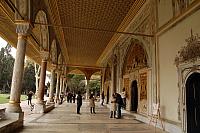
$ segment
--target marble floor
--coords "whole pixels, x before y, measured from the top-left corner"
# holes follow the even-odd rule
[[[96,103],[96,114],[90,114],[88,104],[87,102],[84,102],[82,107],[81,108],[81,114],[76,114],[76,104],[74,103],[68,103],[64,102],[63,104],[56,107],[55,109],[48,113],[44,114],[34,114],[30,112],[25,114],[24,128],[19,132],[22,133],[155,133],[153,132],[159,133],[163,133],[165,132],[158,129],[154,130],[156,129],[154,127],[134,119],[135,118],[134,116],[129,114],[123,113],[123,117],[124,118],[120,119],[109,118],[109,109],[105,106],[100,106],[99,103]]]

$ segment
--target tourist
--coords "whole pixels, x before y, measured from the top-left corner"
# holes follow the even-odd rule
[[[78,91],[77,102],[77,114],[80,114],[80,109],[82,105],[82,98],[81,93],[82,92]]]
[[[110,118],[113,118],[113,115],[115,119],[116,113],[116,99],[115,94],[113,94],[111,100],[110,114]]]
[[[93,112],[95,115],[95,99],[93,94],[91,94],[89,98],[89,103],[91,115]]]
[[[75,103],[76,94],[74,92],[72,96],[73,103]]]
[[[34,93],[31,91],[29,91],[28,95],[27,93],[28,101],[28,106],[30,104],[32,107],[31,99],[32,101],[32,97]]]
[[[123,101],[121,95],[118,93],[116,93],[114,94],[116,98],[117,112],[117,119],[120,119],[121,117],[121,108],[123,105]]]
[[[102,99],[101,105],[103,106],[105,97],[104,92],[104,90],[101,95],[101,99]]]
[[[123,88],[121,94],[121,95],[123,102],[123,109],[126,109],[126,93],[125,88]]]
[[[64,97],[64,93],[62,92],[61,91],[60,98],[60,104],[64,103],[63,102]]]

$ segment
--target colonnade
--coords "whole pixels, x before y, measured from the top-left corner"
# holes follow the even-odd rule
[[[9,103],[6,109],[7,112],[19,113],[23,112],[22,111],[20,104],[21,91],[23,74],[24,68],[24,62],[26,49],[27,39],[28,36],[31,28],[29,24],[28,23],[18,24],[17,27],[18,39],[16,55],[13,72],[12,83]],[[35,112],[38,113],[43,113],[45,110],[45,103],[44,99],[45,87],[45,83],[47,67],[47,61],[49,56],[49,52],[47,51],[41,51],[41,56],[42,60],[41,65],[41,70],[40,75],[39,86],[37,94],[37,100],[35,106]],[[48,103],[54,103],[54,88],[55,80],[54,82],[55,77],[55,73],[57,70],[57,82],[56,89],[55,102],[59,100],[59,96],[61,91],[65,91],[65,83],[66,81],[64,75],[65,74],[61,75],[61,71],[57,69],[56,70],[57,66],[58,65],[52,64],[51,75],[50,89]]]

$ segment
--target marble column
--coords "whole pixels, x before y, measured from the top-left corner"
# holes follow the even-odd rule
[[[62,86],[63,84],[62,89],[62,93],[63,91],[65,95],[65,83],[66,79],[67,78],[63,77],[63,81]]]
[[[101,80],[100,78],[101,83],[100,90],[100,100],[101,98],[102,100],[102,95],[101,95],[104,90],[103,89],[103,81],[102,83],[103,79],[103,76],[101,74]],[[101,104],[101,100],[100,101]],[[105,94],[105,93],[104,92],[104,94]]]
[[[53,100],[54,94],[55,80],[54,82],[55,78],[55,73],[56,65],[51,65],[53,66],[51,70],[51,76],[50,87],[49,98],[48,102],[50,103],[54,103],[54,98]]]
[[[116,65],[113,64],[112,66],[111,75],[111,87],[110,100],[112,98],[112,94],[117,92],[116,85],[117,87],[116,82]],[[119,93],[119,92],[118,91],[118,93]]]
[[[89,99],[90,94],[89,91],[89,81],[91,80],[87,79],[86,80],[86,99]]]
[[[60,78],[60,91],[59,96],[60,94],[63,90],[63,75],[61,75]]]
[[[14,64],[12,80],[11,90],[9,103],[6,109],[7,112],[12,112],[21,113],[22,111],[21,107],[20,106],[20,99],[21,93],[22,81],[24,68],[25,50],[26,52],[27,37],[30,29],[30,25],[25,23],[21,24],[18,24],[17,27],[16,31],[18,34],[18,38],[17,47],[16,56]]]
[[[39,86],[37,98],[35,109],[35,112],[38,113],[44,113],[45,109],[44,95],[45,87],[46,72],[47,66],[47,60],[49,56],[49,52],[45,51],[41,51],[41,55],[42,59],[41,68],[40,77]]]
[[[55,102],[58,103],[59,103],[59,99],[60,89],[60,72],[58,70],[57,75],[57,77],[56,90]]]
[[[36,85],[36,93],[35,91],[36,98],[37,98],[39,86],[39,77],[40,69],[40,65],[37,69],[37,64],[35,62],[35,71]]]

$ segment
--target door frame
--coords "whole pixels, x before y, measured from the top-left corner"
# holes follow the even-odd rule
[[[183,133],[187,133],[187,116],[186,99],[186,83],[188,78],[194,73],[200,73],[200,60],[193,62],[186,62],[182,63],[177,66],[178,70],[177,69],[178,75],[178,84],[177,84],[179,89],[178,94],[179,94],[178,99],[178,111],[177,109],[178,116],[178,120],[182,121],[181,122],[182,130]]]
[[[191,73],[190,76],[186,79],[186,85],[185,83],[186,88],[186,93],[187,93],[187,92],[192,90],[189,90],[192,88],[188,87],[190,88],[187,88],[189,84],[187,84],[189,82],[190,83],[193,81],[190,79],[188,79],[192,76],[200,76],[200,73],[196,72]],[[187,119],[188,122],[188,113],[187,108],[189,108],[187,102],[189,99],[187,95],[188,94],[186,94],[186,107]],[[187,126],[190,125],[192,124],[187,124]],[[195,77],[191,78],[194,79],[195,79]],[[191,92],[188,92],[190,93],[191,95]],[[189,105],[191,103],[190,101]],[[200,78],[199,77],[199,79],[200,79]],[[198,89],[199,89],[199,88],[198,87]],[[191,107],[191,106],[190,105],[190,107]],[[193,107],[192,106],[192,108],[193,108]],[[191,114],[191,113],[190,112],[190,114]],[[194,93],[193,91],[192,94],[193,92]]]
[[[134,90],[135,91],[136,90],[137,92],[137,106],[136,112],[138,112],[139,96],[138,92],[139,94],[139,90],[138,87],[139,89],[138,85],[138,81],[136,80],[132,80],[131,85],[131,97],[130,102],[131,100],[130,104],[131,103],[131,106],[130,110],[133,111],[132,109],[133,109],[132,105],[133,103],[131,102],[134,102],[134,100],[136,100],[135,98],[133,101],[132,101],[133,95],[132,94]],[[136,89],[133,90],[133,83],[136,82],[137,88],[137,90]]]

